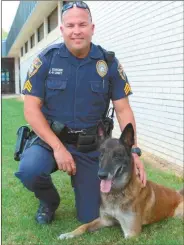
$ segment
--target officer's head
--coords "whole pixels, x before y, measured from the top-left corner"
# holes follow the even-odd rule
[[[62,9],[62,23],[60,28],[64,39],[64,41],[67,47],[75,56],[80,57],[85,57],[88,53],[90,49],[90,45],[93,33],[94,33],[94,24],[92,23],[92,19],[90,10],[87,4],[83,2],[77,2],[69,2],[64,5]]]

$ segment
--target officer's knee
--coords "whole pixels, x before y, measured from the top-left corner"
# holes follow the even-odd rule
[[[18,171],[15,174],[15,175],[22,183],[28,190],[33,191],[33,188],[35,180],[38,175],[37,171],[33,168],[31,168],[28,164],[27,167],[25,162],[25,166],[26,167],[22,168],[22,163],[20,163],[20,167]]]
[[[22,183],[25,187],[31,191],[33,191],[33,189],[34,183],[36,178],[41,174],[38,167],[39,163],[35,157],[34,155],[29,157],[27,156],[23,157],[20,162],[18,171],[15,174],[15,175]]]
[[[33,190],[35,183],[35,182],[39,176],[45,175],[49,176],[51,172],[52,172],[54,167],[54,163],[53,158],[50,152],[49,152],[45,149],[39,146],[33,145],[35,146],[33,146],[29,148],[24,152],[19,165],[19,169],[15,174],[16,177],[20,179],[24,186],[31,191],[35,191]]]

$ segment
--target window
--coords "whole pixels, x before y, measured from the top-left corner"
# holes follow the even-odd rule
[[[28,40],[25,44],[25,53],[29,52],[28,51]]]
[[[32,49],[35,45],[35,35],[33,34],[30,39],[31,47]]]
[[[21,47],[21,58],[23,55],[23,47]]]
[[[48,33],[55,29],[57,27],[58,23],[58,8],[57,8],[55,9],[54,9],[50,15],[48,17]]]
[[[10,81],[10,74],[8,70],[2,70],[1,73],[1,81],[2,83],[6,83]]]
[[[38,42],[41,41],[44,37],[44,24],[43,24],[38,28],[37,32],[38,34]]]

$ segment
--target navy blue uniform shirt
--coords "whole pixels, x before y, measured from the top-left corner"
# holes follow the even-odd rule
[[[44,50],[33,62],[28,72],[22,93],[39,97],[43,102],[42,111],[47,119],[56,120],[64,124],[73,129],[81,129],[90,127],[96,125],[101,118],[105,110],[108,98],[109,78],[111,79],[112,85],[112,100],[118,100],[132,94],[131,89],[127,78],[119,61],[115,58],[109,70],[104,58],[104,55],[97,45],[91,44],[91,48],[87,57],[83,59],[79,59],[72,55],[66,47],[65,44],[55,44]]]

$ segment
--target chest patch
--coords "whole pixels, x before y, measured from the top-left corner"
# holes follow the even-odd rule
[[[104,77],[107,73],[108,72],[108,68],[107,63],[103,60],[99,60],[96,65],[96,67],[98,74],[102,77]]]

